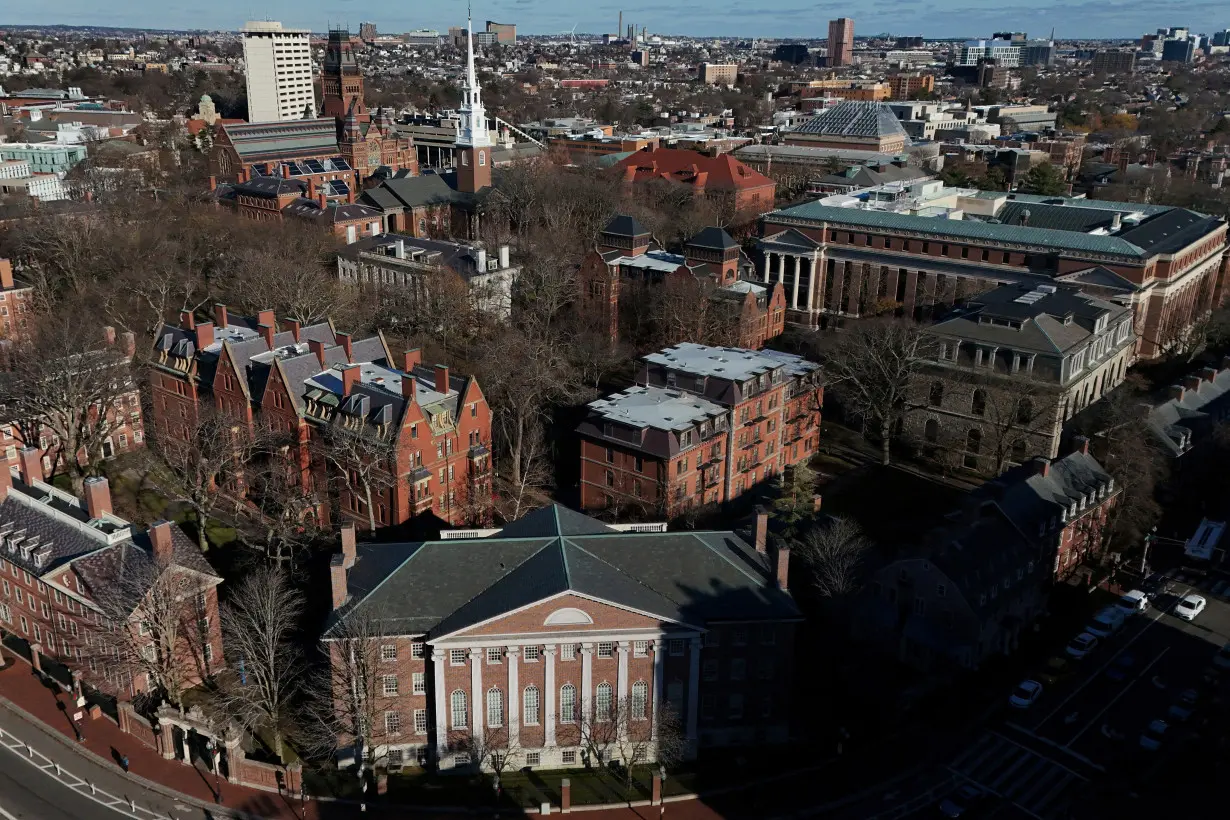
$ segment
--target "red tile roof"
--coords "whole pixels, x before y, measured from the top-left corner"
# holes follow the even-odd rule
[[[742,190],[774,185],[773,180],[741,162],[729,154],[710,156],[688,149],[657,148],[651,151],[638,151],[612,166],[612,174],[622,175],[626,181],[637,182],[660,178],[692,185],[700,189],[715,190]]]

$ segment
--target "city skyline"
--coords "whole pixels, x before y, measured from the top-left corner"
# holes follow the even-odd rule
[[[678,4],[670,7],[605,0],[580,11],[561,0],[496,0],[474,8],[475,19],[517,23],[519,31],[528,34],[579,33],[614,33],[621,10],[625,23],[635,23],[654,33],[685,35],[825,38],[829,18],[853,16],[858,37],[881,33],[946,38],[977,37],[1004,30],[1025,30],[1043,36],[1054,27],[1059,38],[1132,38],[1166,25],[1192,25],[1206,19],[1209,31],[1230,26],[1230,15],[1221,3],[1205,0],[1181,4],[1175,0],[1148,3],[1138,0],[1069,3],[1049,2],[1030,9],[992,9],[963,0],[874,0],[865,7],[845,0],[821,0],[817,3],[783,0],[768,6]],[[393,6],[377,11],[349,0],[270,0],[258,5],[246,0],[220,0],[207,6],[175,3],[159,6],[156,18],[145,4],[122,0],[104,9],[87,0],[63,0],[53,14],[40,7],[9,11],[0,25],[60,25],[174,29],[237,30],[248,19],[279,20],[287,25],[323,31],[331,24],[349,25],[356,32],[361,20],[373,20],[381,31],[395,33],[423,28],[444,31],[465,21],[465,7],[459,2],[412,13]],[[800,26],[800,16],[807,16],[813,23]]]

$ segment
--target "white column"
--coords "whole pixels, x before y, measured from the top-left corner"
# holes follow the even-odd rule
[[[580,647],[582,658],[581,711],[581,719],[577,722],[592,720],[591,704],[592,700],[592,665],[593,643],[583,643]]]
[[[786,257],[782,254],[778,254],[779,261],[777,275],[777,283],[783,283],[784,279],[784,273],[786,265]]]
[[[477,744],[483,737],[485,721],[485,699],[483,695],[482,684],[481,665],[483,661],[483,650],[478,648],[470,649],[472,699],[471,700],[470,728],[471,733]]]
[[[767,283],[770,281],[771,262],[772,252],[765,251],[763,263],[763,281]]]
[[[520,646],[508,646],[507,651],[508,673],[507,719],[508,731],[508,749],[516,749],[519,741],[519,712],[521,701],[521,692],[519,684],[519,670],[518,663],[520,650]]]
[[[798,310],[799,283],[802,271],[802,259],[797,256],[793,257],[794,263],[794,279],[793,284],[791,306],[793,310]]]
[[[652,642],[652,650],[654,654],[652,706],[651,717],[651,740],[656,742],[658,735],[660,705],[663,694],[665,641],[660,638]]]
[[[434,687],[436,720],[435,756],[437,760],[442,757],[448,746],[448,694],[445,690],[445,665],[448,652],[433,647],[432,652],[432,658],[434,670]]]
[[[627,713],[631,705],[628,698],[629,694],[628,669],[629,643],[625,641],[620,641],[617,646],[618,658],[617,689],[617,708],[623,712],[625,719],[619,722],[619,731],[622,736],[626,736],[629,715]]]
[[[549,645],[542,648],[545,655],[545,703],[545,732],[544,747],[555,747],[556,694],[555,673],[555,659],[557,647],[553,645]]]
[[[690,661],[689,682],[687,694],[687,739],[694,742],[697,737],[697,731],[699,696],[700,662],[701,641],[698,636],[690,640]]]

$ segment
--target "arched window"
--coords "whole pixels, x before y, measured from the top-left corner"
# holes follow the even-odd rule
[[[523,722],[528,725],[535,725],[539,723],[540,719],[540,695],[539,690],[535,685],[531,685],[524,688],[523,699],[523,711],[522,709]]]
[[[976,389],[973,394],[971,410],[974,415],[983,416],[986,412],[986,392],[981,389]]]
[[[468,726],[468,719],[467,696],[463,690],[454,690],[450,696],[451,718],[451,724],[453,728],[464,728]]]
[[[576,692],[575,687],[571,684],[565,684],[560,691],[560,701],[559,714],[561,723],[574,723],[576,719]]]
[[[635,720],[641,720],[646,719],[648,692],[648,684],[644,681],[638,681],[631,687],[631,718]]]
[[[978,454],[980,449],[982,434],[979,429],[974,428],[969,430],[967,437],[967,451],[972,454]]]
[[[462,150],[461,155],[461,162],[462,166],[468,166],[468,153]]]
[[[484,151],[478,151],[478,165],[481,167],[486,165],[486,156]]]
[[[612,715],[612,688],[610,684],[605,682],[598,685],[595,694],[595,720],[599,722],[605,722],[610,720]]]
[[[1024,439],[1016,439],[1012,445],[1011,457],[1013,461],[1019,464],[1025,461],[1027,450],[1027,446]]]
[[[925,424],[924,429],[924,440],[930,443],[936,443],[938,440],[938,433],[939,427],[937,419],[928,419]]]
[[[1034,408],[1032,402],[1029,398],[1022,398],[1017,407],[1017,422],[1020,424],[1028,424],[1032,423],[1034,416]]]
[[[941,406],[943,402],[944,390],[943,382],[936,381],[931,384],[930,390],[929,401],[930,406]]]
[[[503,725],[504,721],[504,704],[503,695],[501,690],[493,687],[489,689],[486,695],[487,723],[488,727],[499,727]]]
[[[425,218],[420,218],[418,225],[420,234],[425,234],[427,229],[427,224]]]

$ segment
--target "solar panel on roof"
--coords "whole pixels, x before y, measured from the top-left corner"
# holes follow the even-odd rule
[[[345,159],[339,157],[332,160],[332,164],[339,170],[345,171],[352,170],[348,163]]]
[[[333,194],[339,196],[348,196],[349,192],[349,188],[345,181],[335,180],[329,183]]]
[[[325,170],[319,161],[310,159],[304,163],[310,173],[323,173]]]
[[[252,177],[266,177],[267,175],[263,167],[254,164],[251,168],[251,173]]]

